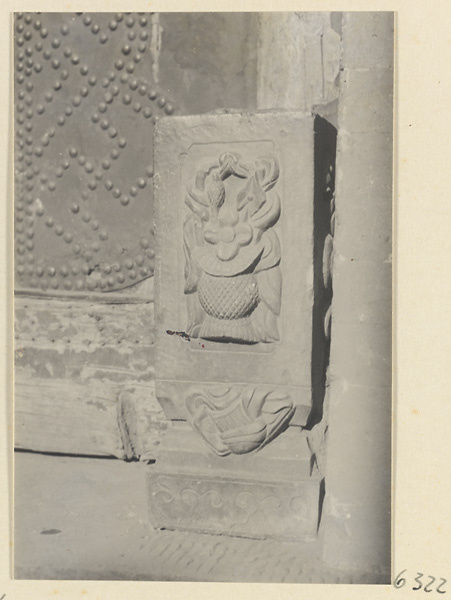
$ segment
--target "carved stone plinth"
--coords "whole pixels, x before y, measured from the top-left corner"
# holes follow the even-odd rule
[[[312,458],[302,428],[311,426],[321,413],[327,351],[327,311],[330,298],[330,216],[333,181],[335,130],[323,120],[300,113],[276,113],[211,115],[173,118],[159,122],[155,137],[156,263],[156,394],[168,420],[184,423],[171,429],[163,441],[159,459],[149,472],[150,506],[154,526],[260,537],[268,535],[293,539],[311,539],[317,530],[321,475],[311,473]]]
[[[149,500],[151,511],[151,522],[155,528],[179,529],[216,534],[261,538],[270,536],[278,539],[311,541],[316,538],[319,515],[319,505],[322,499],[322,487],[321,478],[315,466],[311,465],[310,454],[305,435],[299,428],[291,428],[259,452],[238,456],[231,454],[225,457],[219,457],[212,452],[206,452],[201,439],[186,423],[176,421],[164,440],[164,451],[152,470],[149,479]]]

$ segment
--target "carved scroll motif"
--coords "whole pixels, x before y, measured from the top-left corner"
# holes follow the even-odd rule
[[[279,219],[281,209],[280,198],[274,190],[279,176],[278,162],[274,157],[262,157],[253,162],[244,161],[236,153],[224,153],[216,160],[200,168],[195,177],[194,183],[187,191],[185,202],[191,211],[184,223],[185,277],[185,294],[187,298],[189,322],[186,331],[190,336],[222,342],[255,343],[279,340],[278,319],[281,307],[282,278],[280,269],[281,253],[279,239],[273,227]]]
[[[217,478],[206,479],[201,482],[193,478],[181,475],[173,476],[158,476],[153,485],[153,501],[152,508],[159,518],[164,518],[166,523],[182,525],[186,529],[216,532],[226,530],[228,535],[249,535],[257,538],[262,537],[261,528],[262,521],[270,535],[281,535],[289,538],[300,537],[308,533],[309,523],[315,521],[310,517],[311,509],[317,502],[310,489],[302,486],[256,484],[250,480],[245,483],[230,480],[222,481]]]
[[[295,409],[290,398],[285,392],[269,391],[265,388],[250,388],[243,389],[218,387],[203,389],[189,396],[186,401],[186,406],[189,414],[192,427],[200,434],[215,453],[221,456],[232,454],[244,454],[261,448],[272,440],[286,429]]]

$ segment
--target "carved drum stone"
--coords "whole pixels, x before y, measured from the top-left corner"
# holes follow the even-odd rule
[[[321,382],[324,378],[327,342],[324,332],[324,318],[328,308],[328,293],[322,274],[322,247],[330,229],[330,205],[335,137],[335,128],[309,114],[279,113],[213,115],[164,119],[157,124],[155,137],[156,265],[156,395],[172,425],[162,444],[159,458],[148,474],[153,526],[259,537],[268,535],[288,539],[313,539],[316,533],[322,479],[308,448],[304,427],[321,408]]]

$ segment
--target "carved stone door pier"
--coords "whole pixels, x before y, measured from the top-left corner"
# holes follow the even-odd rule
[[[171,425],[162,443],[159,457],[148,473],[153,526],[242,536],[310,540],[316,538],[323,487],[323,475],[309,447],[305,428],[320,420],[328,349],[328,250],[331,238],[330,219],[333,200],[335,129],[321,118],[298,112],[267,112],[250,114],[240,113],[162,119],[156,129],[155,145],[156,255],[156,395]]]

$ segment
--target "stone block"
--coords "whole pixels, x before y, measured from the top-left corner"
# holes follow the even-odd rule
[[[273,537],[279,539],[313,541],[318,533],[319,505],[322,500],[322,480],[311,459],[305,435],[296,428],[290,428],[288,432],[257,453],[238,456],[232,454],[226,457],[219,457],[206,452],[199,438],[186,423],[176,422],[166,436],[160,459],[149,469],[148,487],[151,524],[156,528],[189,530],[198,532],[255,538]]]
[[[156,263],[155,300],[156,346],[156,396],[169,420],[187,422],[164,437],[157,465],[149,473],[154,526],[240,535],[311,539],[316,534],[320,499],[320,476],[312,477],[310,452],[301,431],[314,411],[320,415],[329,340],[324,333],[324,318],[330,299],[330,282],[323,267],[324,246],[330,247],[336,131],[327,121],[306,113],[286,112],[234,113],[164,119],[157,124],[155,136]]]
[[[299,113],[233,114],[174,118],[160,121],[156,133],[156,164],[155,189],[157,204],[156,236],[157,240],[156,305],[156,394],[163,399],[169,418],[187,418],[187,401],[194,395],[223,397],[232,383],[247,393],[273,392],[286,396],[289,405],[309,408],[311,404],[312,313],[314,302],[314,116]]]

